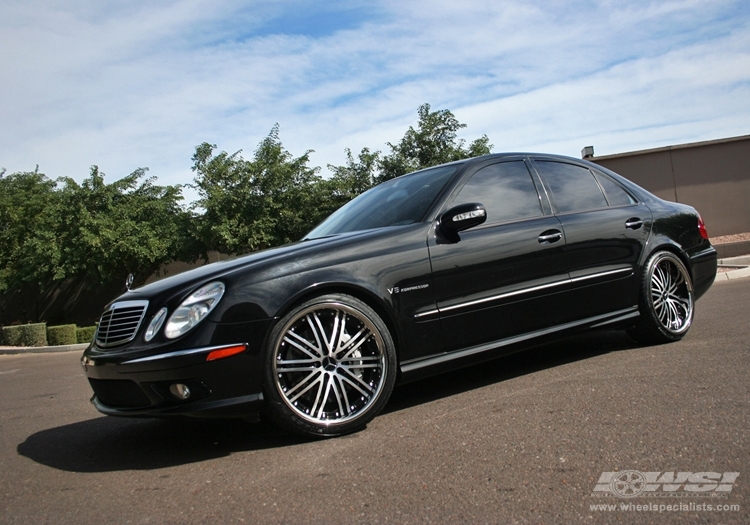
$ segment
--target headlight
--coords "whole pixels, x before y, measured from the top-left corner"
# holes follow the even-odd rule
[[[147,342],[151,341],[161,328],[165,320],[167,313],[167,307],[162,307],[153,318],[148,327],[145,334],[144,339]]]
[[[223,296],[225,289],[225,285],[220,282],[213,282],[198,289],[185,300],[181,304],[172,315],[166,325],[165,332],[166,338],[173,339],[181,336],[189,331],[204,319],[215,307]]]

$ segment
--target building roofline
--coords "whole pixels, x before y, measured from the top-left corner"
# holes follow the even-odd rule
[[[648,154],[684,149],[710,146],[719,144],[736,142],[750,140],[750,135],[739,136],[705,141],[681,144],[649,149],[633,151],[600,156],[594,156],[587,159],[593,161],[598,160],[602,160]]]

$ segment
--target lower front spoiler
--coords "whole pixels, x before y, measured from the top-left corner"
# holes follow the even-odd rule
[[[97,410],[104,414],[118,417],[195,418],[256,418],[263,404],[261,369],[258,353],[244,343],[217,347],[208,347],[133,358],[128,355],[114,355],[88,348],[80,361],[94,393],[91,400]]]
[[[186,405],[177,405],[127,409],[109,407],[100,402],[96,395],[91,398],[91,402],[99,412],[109,416],[137,418],[205,418],[243,418],[254,419],[258,417],[264,404],[263,393],[257,393],[228,399],[199,401]]]

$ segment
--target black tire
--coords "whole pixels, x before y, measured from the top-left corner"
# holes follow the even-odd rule
[[[638,324],[629,330],[629,334],[642,344],[661,344],[680,340],[688,332],[693,320],[695,298],[691,276],[683,263],[673,252],[661,251],[650,256],[643,273],[640,295],[640,318]]]
[[[268,401],[269,415],[279,425],[298,434],[317,437],[331,437],[353,432],[362,428],[380,412],[387,402],[394,387],[397,369],[395,347],[390,333],[382,319],[364,302],[345,294],[329,294],[303,303],[284,316],[273,328],[265,349],[264,394]]]

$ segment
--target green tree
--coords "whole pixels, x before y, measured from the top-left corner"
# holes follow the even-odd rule
[[[144,280],[165,263],[176,259],[194,261],[195,254],[191,221],[180,205],[182,195],[180,186],[156,186],[153,178],[144,178],[146,169],[138,169],[128,176],[109,184],[104,183],[104,174],[94,165],[89,176],[80,185],[70,178],[62,178],[54,182],[38,172],[13,174],[0,180],[0,292],[33,284],[43,293],[53,282],[71,278],[80,278],[93,285],[105,283],[116,277],[124,277],[132,271]]]
[[[374,186],[378,178],[380,151],[371,152],[368,148],[363,148],[355,161],[350,149],[346,148],[347,161],[345,166],[336,166],[329,164],[328,168],[332,173],[331,178],[320,181],[320,215],[324,218],[350,200]]]
[[[60,208],[57,223],[57,235],[60,252],[60,262],[51,277],[56,280],[72,277],[85,277],[101,284],[115,277],[134,273],[144,280],[165,263],[179,259],[192,261],[194,256],[187,247],[192,236],[187,213],[179,206],[183,198],[180,186],[157,186],[154,177],[144,179],[147,169],[139,168],[129,175],[109,184],[104,183],[105,175],[94,165],[88,178],[79,185],[71,178],[58,179],[63,185],[59,197]]]
[[[55,182],[38,172],[38,168],[33,172],[16,173],[6,176],[0,173],[0,292],[16,287],[25,282],[32,282],[49,273],[59,260],[59,254],[54,232],[55,211],[57,208],[58,196]]]
[[[282,146],[279,136],[279,128],[276,124],[269,134],[258,146],[251,161],[243,159],[239,151],[231,155],[225,152],[214,155],[215,145],[204,143],[198,146],[193,157],[196,188],[200,197],[196,204],[196,209],[203,209],[200,228],[206,248],[232,254],[249,252],[298,240],[320,220],[320,185],[319,168],[308,167],[310,150],[296,158]]]
[[[452,161],[488,154],[492,147],[486,134],[470,143],[469,148],[465,147],[466,140],[457,138],[458,130],[465,128],[466,124],[460,123],[449,110],[430,111],[430,105],[426,103],[418,108],[419,122],[416,130],[410,126],[401,141],[396,144],[388,143],[391,152],[379,161],[380,172],[377,178],[377,182],[388,180],[409,172]]]

